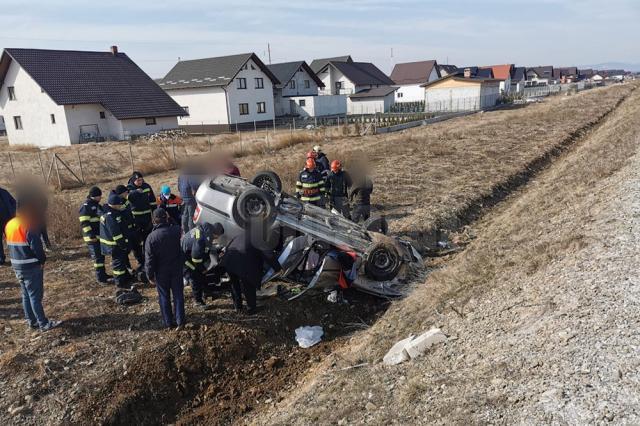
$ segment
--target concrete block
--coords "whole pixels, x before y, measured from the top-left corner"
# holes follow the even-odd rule
[[[386,365],[396,365],[409,360],[410,359],[409,355],[405,349],[407,345],[414,337],[413,335],[405,339],[399,341],[395,344],[392,347],[383,358],[383,363]]]
[[[404,348],[411,359],[415,358],[421,355],[428,349],[433,345],[437,343],[444,342],[447,340],[446,336],[442,333],[440,329],[434,328],[413,339],[406,343],[406,345]]]

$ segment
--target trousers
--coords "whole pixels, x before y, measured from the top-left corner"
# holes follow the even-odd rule
[[[194,227],[193,218],[194,212],[195,214],[196,203],[195,199],[185,199],[182,212],[181,221],[182,230],[184,234],[188,233]]]
[[[157,277],[156,286],[159,298],[159,304],[164,324],[167,327],[173,327],[185,324],[184,289],[181,275],[178,273],[173,276],[165,277],[161,278]]]
[[[117,287],[124,288],[129,288],[129,274],[127,269],[128,259],[128,251],[124,250],[119,247],[113,247],[111,255],[112,270],[115,282]]]
[[[243,294],[249,309],[256,309],[256,293],[259,283],[254,283],[239,277],[233,274],[229,274],[230,280],[233,304],[236,309],[240,309],[242,306],[242,296]]]
[[[31,327],[43,327],[49,322],[44,312],[42,301],[44,295],[43,274],[43,269],[38,266],[32,268],[21,270],[15,270],[16,277],[20,283],[22,296],[22,301],[25,318]]]
[[[93,261],[93,265],[95,270],[97,280],[102,282],[107,280],[105,268],[105,257],[102,253],[100,243],[98,242],[94,242],[87,244],[90,256]]]

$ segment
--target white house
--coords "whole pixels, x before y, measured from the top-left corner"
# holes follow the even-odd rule
[[[424,101],[424,89],[421,85],[437,80],[441,77],[437,61],[433,60],[404,63],[400,63],[395,65],[390,77],[398,88],[395,92],[395,102],[420,102]]]
[[[510,93],[522,93],[526,84],[526,67],[514,67],[512,71],[511,78],[511,88]]]
[[[527,85],[544,85],[553,84],[554,79],[553,75],[554,73],[553,66],[539,66],[537,67],[528,68],[526,72],[526,77]]]
[[[322,82],[311,69],[304,60],[303,61],[290,62],[268,65],[268,68],[279,81],[279,83],[274,85],[274,98],[275,116],[293,115],[296,114],[296,107],[298,98],[318,97],[318,87],[324,87]]]
[[[505,64],[501,65],[494,65],[485,67],[481,67],[481,69],[491,69],[492,71],[493,78],[500,80],[500,92],[505,95],[510,93],[511,89],[511,78],[514,68],[514,64]]]
[[[274,95],[274,86],[280,83],[264,63],[253,53],[183,61],[178,62],[158,84],[180,105],[189,113],[189,117],[182,117],[179,121],[180,126],[186,129],[227,130],[230,126],[250,123],[252,129],[254,124],[273,120],[275,116]]]
[[[322,95],[345,95],[347,98],[347,114],[353,114],[387,112],[393,103],[385,99],[391,90],[395,91],[394,82],[384,73],[371,63],[357,62],[332,62],[326,64],[317,74],[319,78],[323,83],[325,88],[319,92]],[[376,106],[384,106],[385,110],[374,109],[369,112],[363,112],[362,103],[362,96],[353,97],[355,94],[375,88],[383,88],[385,90],[369,92],[371,95],[366,97],[377,97]],[[370,98],[368,102],[372,102]]]
[[[500,80],[490,78],[486,78],[457,75],[450,75],[439,80],[423,85],[425,92],[425,111],[430,112],[446,112],[471,111],[483,109],[495,106],[500,96]]]
[[[6,129],[10,144],[28,144],[40,146],[55,146],[75,144],[87,141],[120,140],[136,135],[152,133],[163,130],[177,128],[177,117],[186,113],[165,93],[126,54],[119,52],[114,45],[109,52],[97,52],[27,49],[5,49],[0,59],[0,113],[5,117]]]
[[[365,89],[349,96],[348,105],[348,110],[349,114],[355,114],[364,115],[388,112],[395,102],[395,93],[398,87],[385,86],[377,87],[378,88]]]

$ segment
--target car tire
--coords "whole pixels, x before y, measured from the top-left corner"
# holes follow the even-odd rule
[[[372,245],[366,252],[365,271],[366,275],[378,281],[386,281],[391,280],[396,277],[402,264],[400,255],[396,247],[392,244],[387,242],[381,241]]]
[[[251,223],[259,223],[270,227],[275,220],[276,214],[276,209],[272,195],[264,190],[257,188],[250,188],[242,193],[237,199],[234,207],[237,219],[240,226],[245,227]]]
[[[362,225],[367,231],[380,233],[386,235],[388,234],[388,223],[385,217],[381,216],[372,216],[363,223]]]
[[[282,183],[280,178],[275,172],[269,171],[259,171],[251,180],[251,184],[263,190],[272,193],[274,196],[282,192]]]

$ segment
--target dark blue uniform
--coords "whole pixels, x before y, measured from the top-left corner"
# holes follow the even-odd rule
[[[147,276],[151,281],[155,281],[159,297],[159,303],[165,327],[173,327],[182,325],[185,321],[183,286],[183,257],[181,249],[181,229],[178,225],[162,223],[155,226],[145,242],[146,263],[145,267]],[[175,315],[172,309],[172,295]]]
[[[105,269],[105,258],[102,253],[99,240],[100,232],[100,218],[103,213],[102,206],[96,201],[88,197],[79,210],[79,219],[83,235],[83,239],[87,245],[91,258],[92,258],[97,280],[102,283],[106,283],[108,279]]]
[[[208,258],[212,245],[207,239],[206,235],[199,227],[195,227],[183,236],[181,242],[182,250],[184,254],[184,277],[191,282],[193,295],[196,302],[203,302],[203,292],[206,285],[206,271],[205,262]]]
[[[100,240],[102,253],[112,256],[112,268],[115,281],[117,286],[121,288],[128,288],[130,281],[127,269],[129,246],[124,232],[125,226],[121,212],[107,205],[100,219]]]
[[[126,199],[124,202],[121,212],[123,224],[123,232],[128,242],[129,249],[128,252],[133,252],[135,258],[138,263],[138,271],[143,271],[145,260],[142,242],[136,226],[135,221],[130,202]],[[127,255],[127,267],[130,268],[129,260]]]

